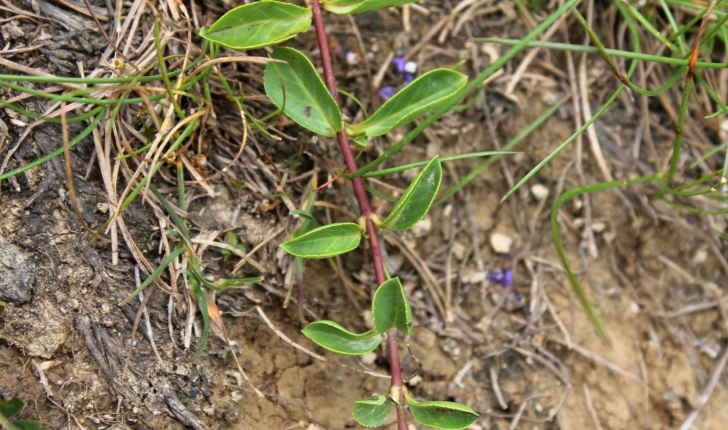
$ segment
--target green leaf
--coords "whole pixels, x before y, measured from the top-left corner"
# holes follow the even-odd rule
[[[203,331],[198,348],[191,358],[190,357],[189,362],[195,361],[203,352],[207,342],[210,330],[209,321],[210,321],[207,303],[207,297],[200,285],[198,278],[190,272],[186,270],[180,270],[180,272],[185,272],[189,277],[188,285],[196,297],[199,309],[203,319]]]
[[[399,279],[396,277],[386,281],[377,289],[372,302],[372,310],[374,325],[377,332],[384,333],[391,328],[394,327],[406,334],[409,334],[411,330],[412,316],[411,309]]]
[[[364,148],[367,147],[368,141],[366,136],[364,135],[359,135],[357,136],[352,136],[350,137],[351,141]]]
[[[377,399],[363,400],[356,401],[353,407],[352,414],[357,423],[365,427],[371,428],[380,427],[390,414],[394,407],[394,403],[388,400],[387,396],[379,395]]]
[[[454,402],[438,401],[418,402],[411,398],[405,391],[405,398],[408,404],[413,417],[420,423],[427,426],[439,429],[448,430],[458,430],[463,429],[471,425],[477,421],[479,414],[467,406]]]
[[[354,223],[336,223],[314,229],[300,236],[283,243],[279,246],[290,254],[304,258],[315,259],[319,259],[331,257],[345,253],[357,248],[361,239],[362,227]]]
[[[424,217],[429,210],[440,187],[442,176],[441,164],[438,155],[430,161],[430,162],[418,175],[410,185],[404,194],[399,200],[392,211],[386,219],[382,222],[381,227],[396,230],[406,230],[412,227]]]
[[[364,134],[368,136],[380,136],[398,127],[434,111],[447,101],[450,97],[466,84],[467,76],[456,71],[445,69],[436,69],[421,76],[401,90],[386,102],[365,121],[359,124],[348,126],[348,133],[353,136]]]
[[[327,350],[340,354],[347,355],[362,355],[372,351],[380,344],[383,338],[381,335],[372,330],[362,334],[355,334],[348,331],[338,324],[331,321],[318,321],[310,324],[301,331],[305,336]]]
[[[213,42],[238,50],[247,50],[280,43],[308,30],[311,24],[312,16],[311,9],[277,1],[262,1],[241,6],[231,10],[221,17],[209,29],[200,32],[200,36]]]
[[[271,56],[275,59],[285,61],[286,65],[272,62],[267,64],[264,75],[264,85],[267,97],[291,119],[300,125],[320,135],[331,137],[343,129],[343,125],[341,113],[336,102],[326,87],[322,79],[309,59],[302,53],[292,48],[282,47],[276,47]]]
[[[227,279],[216,282],[215,285],[219,288],[217,291],[223,290],[228,288],[246,285],[252,283],[263,281],[263,277],[258,276],[258,277],[243,278],[231,279]]]
[[[19,398],[14,398],[10,400],[6,401],[0,398],[0,414],[7,418],[9,418],[20,411],[24,404]]]
[[[12,426],[13,424],[17,429],[24,430],[42,430],[41,426],[35,422],[30,420],[17,420],[12,422]]]
[[[378,10],[383,8],[392,7],[414,2],[415,0],[329,0],[331,1],[324,0],[323,5],[324,9],[337,14],[352,14]]]

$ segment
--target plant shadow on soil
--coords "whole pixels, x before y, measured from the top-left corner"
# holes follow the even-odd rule
[[[414,232],[385,238],[389,266],[396,270],[412,300],[415,328],[400,352],[411,390],[417,398],[461,401],[482,413],[481,428],[528,428],[591,429],[597,419],[604,429],[675,428],[696,405],[725,342],[725,323],[717,306],[675,315],[688,304],[715,303],[715,286],[726,276],[721,262],[695,230],[706,231],[705,220],[647,201],[640,189],[596,194],[566,204],[562,229],[568,254],[612,337],[609,345],[598,339],[571,292],[552,245],[548,216],[558,194],[581,183],[574,166],[579,161],[590,183],[600,180],[594,161],[586,154],[578,161],[574,150],[560,154],[528,184],[546,187],[547,196],[526,188],[499,206],[510,180],[519,178],[573,132],[573,114],[567,105],[520,146],[526,152],[496,164],[452,200],[436,207]],[[266,275],[266,287],[257,286],[217,296],[243,369],[267,398],[259,399],[244,384],[225,344],[215,330],[201,359],[191,362],[182,345],[187,303],[178,296],[174,312],[168,313],[168,294],[157,288],[147,306],[152,331],[160,357],[154,356],[145,322],[140,323],[128,369],[124,371],[133,325],[140,302],[116,306],[134,288],[134,259],[124,247],[114,267],[106,244],[90,241],[75,218],[68,199],[62,159],[58,158],[2,183],[0,213],[0,295],[6,304],[0,311],[0,396],[20,398],[27,404],[20,417],[36,420],[45,428],[209,428],[271,429],[356,427],[350,412],[353,401],[387,391],[389,382],[313,359],[277,337],[251,310],[257,304],[290,340],[320,353],[301,333],[295,306],[282,310],[286,261],[277,248],[285,232],[256,253],[257,261],[274,272]],[[270,201],[222,181],[216,184],[217,198],[199,197],[192,203],[193,222],[206,232],[233,228],[247,245],[255,246],[284,224],[290,231],[294,225],[280,205],[269,210]],[[439,152],[445,155],[494,149],[494,142],[480,107],[446,116],[391,163],[421,161]],[[390,52],[405,54],[444,16],[438,7],[429,17],[413,12],[411,32],[402,31],[401,19],[391,10],[355,18],[364,43],[376,47],[368,60],[373,74]],[[313,313],[357,332],[367,329],[372,316],[357,311],[338,276],[326,262],[308,262],[305,274],[307,303]],[[541,115],[560,89],[531,79],[516,90],[520,106],[487,106],[503,141]],[[93,225],[101,225],[109,215],[102,210],[106,197],[97,167],[86,173],[95,148],[89,139],[73,149],[72,162],[82,215]],[[47,66],[48,72],[72,76],[75,60],[91,61],[105,43],[86,43],[79,33],[56,38],[58,46],[20,55],[14,61]],[[431,42],[415,56],[421,70],[451,66],[480,52],[463,34],[449,37],[443,47]],[[596,123],[607,142],[610,166],[621,174],[633,167],[620,158],[620,142],[634,141],[638,121],[615,112]],[[156,214],[149,206],[135,201],[124,214],[126,226],[152,262],[161,241]],[[40,125],[12,157],[11,169],[62,147],[58,126]],[[453,321],[445,325],[416,264],[420,258],[443,289],[451,277]],[[721,429],[728,423],[728,391],[722,381],[697,422]],[[477,21],[476,29],[491,24],[498,36],[520,37],[527,29],[513,23],[508,6],[500,3],[492,21]],[[345,275],[358,285],[369,286],[373,278],[363,251],[344,257]],[[363,67],[337,61],[343,88],[352,93],[368,91]],[[348,19],[329,16],[332,36],[341,49],[357,49],[356,38]],[[387,373],[386,355],[379,351],[360,360],[325,353],[330,360]],[[515,268],[513,291],[489,284],[482,274],[505,265]],[[0,116],[9,126],[9,143],[17,140],[29,119],[4,109]],[[14,20],[1,25],[3,37],[29,38],[35,26]],[[373,186],[389,194],[405,188],[413,175],[410,171]],[[477,165],[474,160],[445,166],[451,185]],[[497,254],[489,244],[495,232],[513,239],[511,254]],[[322,139],[306,149],[337,159],[333,143]],[[346,206],[338,184],[321,192],[320,199]],[[655,135],[660,156],[668,152],[671,136]],[[86,16],[65,10],[86,29],[96,28]],[[599,257],[590,254],[587,229],[591,230]],[[488,91],[501,92],[508,81],[496,80]],[[278,148],[281,160],[297,151],[297,144],[286,150]],[[713,227],[725,231],[726,217],[715,217]],[[230,270],[216,257],[210,257],[216,271]],[[667,261],[692,273],[692,279],[666,265]],[[397,75],[388,72],[382,84],[397,84]],[[361,308],[368,309],[367,302],[354,294]],[[374,199],[381,211],[392,208]],[[50,24],[45,31],[65,31]],[[40,383],[38,367],[48,382]]]

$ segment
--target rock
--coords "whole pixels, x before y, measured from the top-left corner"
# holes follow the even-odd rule
[[[16,305],[21,305],[30,301],[31,297],[32,286],[35,281],[36,269],[35,264],[30,255],[23,249],[13,244],[6,242],[2,236],[0,236],[0,299],[8,301]]]
[[[425,216],[423,219],[413,226],[411,230],[414,235],[419,238],[425,236],[429,234],[432,228],[432,222],[429,216]]]
[[[454,256],[457,260],[462,261],[465,256],[466,250],[467,252],[466,246],[459,242],[455,242],[453,245],[451,250]]]
[[[549,194],[549,190],[546,186],[539,184],[537,184],[532,186],[530,190],[532,195],[535,199],[540,201],[546,198]]]
[[[692,264],[695,265],[699,265],[707,261],[708,255],[708,250],[704,248],[700,248],[695,254],[692,260]]]
[[[493,233],[490,238],[490,243],[493,250],[497,253],[502,254],[506,254],[510,251],[513,244],[513,238],[504,234],[500,233]]]
[[[366,365],[373,365],[377,358],[377,354],[374,352],[370,352],[361,356],[361,358],[362,362]]]
[[[592,223],[591,228],[592,231],[596,233],[601,233],[606,230],[607,225],[603,222],[594,222],[596,223]]]
[[[20,307],[8,306],[3,316],[5,322],[0,328],[0,338],[17,347],[23,349],[26,354],[45,358],[51,358],[57,349],[64,343],[69,332],[66,319],[59,309],[57,304],[48,297],[43,297],[33,300],[30,304]]]

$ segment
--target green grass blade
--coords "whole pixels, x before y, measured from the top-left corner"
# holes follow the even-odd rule
[[[376,177],[399,173],[415,168],[423,167],[430,163],[431,160],[425,160],[419,162],[407,164],[392,168],[371,172],[363,175],[360,177],[367,178]],[[493,156],[498,155],[508,155],[521,153],[517,151],[512,151],[503,150],[499,151],[486,151],[464,154],[450,156],[441,158],[440,161],[441,163],[479,157]]]
[[[611,56],[629,59],[661,63],[673,66],[688,66],[689,59],[682,59],[652,55],[639,52],[625,51],[613,49],[605,48],[605,52]],[[565,51],[593,54],[600,54],[599,48],[595,47],[554,42],[533,41],[527,44],[527,48],[538,48]],[[511,46],[518,44],[519,39],[485,38],[475,38],[475,42],[483,42],[496,43]],[[720,69],[728,67],[728,63],[696,62],[695,68],[707,68]]]
[[[594,309],[571,268],[560,238],[558,222],[558,214],[561,207],[566,201],[572,198],[583,194],[601,191],[623,186],[652,182],[661,178],[660,174],[651,176],[638,178],[627,181],[616,181],[599,183],[575,188],[561,195],[555,203],[551,215],[551,227],[554,245],[564,268],[573,290],[586,314],[592,324],[601,338],[606,339],[608,338],[607,332],[596,314]]]
[[[132,300],[157,278],[161,275],[164,270],[172,263],[172,261],[184,251],[184,248],[181,243],[175,247],[171,253],[165,259],[153,273],[141,284],[125,299],[119,304],[122,305],[126,304]]]
[[[444,104],[429,117],[383,154],[374,161],[355,172],[351,172],[351,176],[360,176],[371,171],[390,158],[408,143],[421,134],[423,130],[427,128],[460,101],[473,91],[477,89],[485,80],[502,67],[511,59],[526,47],[528,43],[540,35],[557,20],[581,0],[567,0],[565,3],[544,19],[534,30],[529,33],[517,44],[509,50],[495,62],[478,75],[469,83],[455,94],[448,102]]]
[[[0,181],[16,175],[33,168],[48,161],[53,158],[64,153],[64,148],[62,147],[47,155],[26,165],[12,171],[0,175]],[[72,148],[92,132],[99,124],[102,120],[106,112],[105,108],[82,132],[69,142],[69,149]]]
[[[626,86],[622,83],[612,96],[607,101],[602,108],[593,115],[589,120],[570,137],[560,145],[539,163],[530,171],[510,190],[501,198],[501,203],[505,200],[522,186],[544,166],[571,143],[605,112],[617,98],[621,92]]]
[[[502,147],[504,151],[510,150],[523,140],[555,113],[564,101],[562,100],[551,106],[535,120]],[[442,202],[457,192],[500,158],[500,155],[496,155],[489,158],[469,173],[455,185],[449,189],[438,198],[436,203]]]

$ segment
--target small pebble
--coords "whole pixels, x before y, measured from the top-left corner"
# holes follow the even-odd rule
[[[413,386],[415,386],[419,384],[423,379],[420,375],[416,375],[408,381],[408,385]]]
[[[432,226],[432,222],[429,216],[427,216],[413,226],[411,231],[416,237],[420,238],[425,236],[431,232]]]
[[[635,315],[639,314],[640,308],[638,303],[634,301],[630,301],[630,312]]]
[[[540,184],[536,184],[531,187],[531,193],[535,199],[540,201],[544,199],[548,196],[549,193],[549,189],[545,186]]]
[[[494,233],[490,238],[490,242],[491,246],[496,253],[502,254],[506,254],[510,251],[513,244],[513,238],[504,234],[500,233]]]
[[[417,65],[416,63],[412,61],[409,61],[405,63],[404,67],[404,71],[407,73],[413,74],[416,73],[417,69]]]
[[[600,233],[604,231],[606,228],[606,223],[602,222],[596,222],[592,224],[591,229],[592,231],[596,233]]]
[[[366,365],[371,365],[375,362],[377,358],[377,354],[374,352],[368,352],[370,353],[363,354],[361,357],[362,362]]]
[[[458,260],[462,260],[465,256],[465,252],[467,251],[465,247],[462,243],[458,242],[455,242],[452,247],[451,250],[454,257]]]
[[[349,50],[346,54],[346,63],[349,65],[355,65],[359,64],[360,60],[359,56],[356,52],[350,51]]]
[[[708,251],[704,248],[702,248],[697,251],[692,260],[693,265],[698,265],[703,263],[707,261],[708,255]]]

